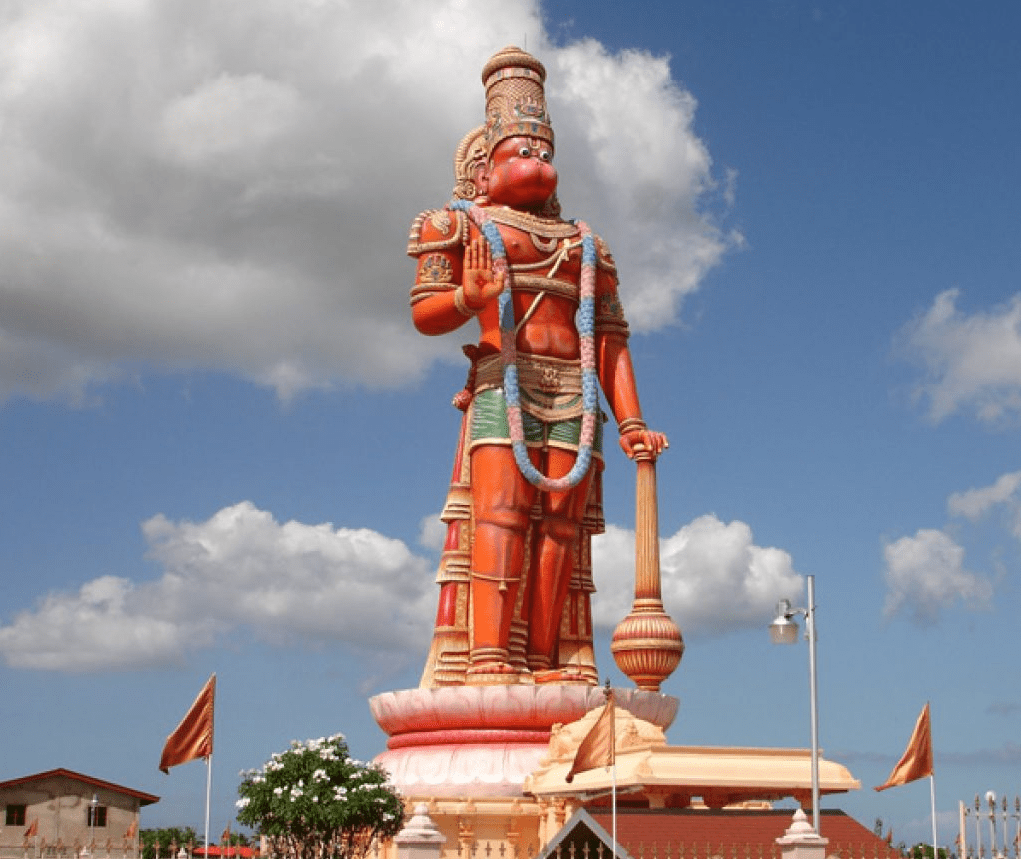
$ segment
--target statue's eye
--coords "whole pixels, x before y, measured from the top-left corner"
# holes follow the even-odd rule
[[[552,157],[552,152],[547,149],[543,149],[539,154],[539,158],[544,161],[547,162],[551,161]]]
[[[524,158],[530,157],[531,153],[531,149],[526,146],[522,146],[519,150],[519,155]]]

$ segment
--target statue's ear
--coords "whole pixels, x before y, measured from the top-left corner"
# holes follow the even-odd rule
[[[488,194],[489,175],[489,166],[488,161],[484,161],[475,168],[473,175],[473,181],[478,195],[484,195]]]

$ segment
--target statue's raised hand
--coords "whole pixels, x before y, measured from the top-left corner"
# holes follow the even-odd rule
[[[488,242],[482,237],[476,237],[468,243],[464,255],[462,287],[465,305],[474,312],[480,311],[502,291],[505,277],[503,272],[494,273],[492,266],[492,258]]]

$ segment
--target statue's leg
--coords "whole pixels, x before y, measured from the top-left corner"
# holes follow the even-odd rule
[[[529,632],[528,663],[533,672],[546,672],[536,676],[536,682],[568,679],[553,670],[559,636],[559,628],[575,562],[580,533],[594,469],[590,469],[585,478],[571,491],[547,493],[542,496],[543,516],[538,525],[535,552],[529,585]],[[552,477],[568,473],[575,460],[574,452],[552,448],[548,451],[547,468]]]
[[[471,599],[472,631],[470,675],[517,673],[509,664],[508,646],[512,619],[523,573],[525,557],[525,535],[536,490],[521,476],[509,446],[485,445],[475,448],[471,455],[472,484],[471,489],[474,520],[474,530],[471,554]]]

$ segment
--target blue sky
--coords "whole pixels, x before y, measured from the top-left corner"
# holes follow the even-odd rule
[[[1008,661],[1019,607],[1021,516],[1021,253],[1017,108],[1019,7],[1010,3],[602,2],[280,2],[70,4],[35,0],[0,12],[0,400],[0,439],[6,452],[0,534],[3,779],[63,766],[160,795],[142,825],[201,825],[205,771],[197,762],[162,775],[156,768],[162,743],[213,670],[219,675],[212,829],[231,818],[239,770],[256,766],[291,740],[343,731],[363,760],[384,748],[365,697],[417,684],[435,601],[436,534],[458,419],[448,400],[464,381],[459,349],[468,331],[434,341],[413,331],[406,306],[413,269],[403,250],[413,216],[448,199],[455,143],[482,119],[481,64],[504,44],[524,44],[546,63],[565,214],[587,219],[616,253],[646,419],[672,439],[658,470],[665,602],[686,635],[687,654],[664,690],[682,700],[671,743],[805,747],[808,742],[807,648],[771,648],[765,630],[778,597],[804,602],[804,575],[816,575],[821,746],[862,781],[862,791],[826,801],[909,842],[928,839],[928,789],[925,782],[878,794],[926,700],[932,704],[941,841],[953,837],[958,799],[1021,791],[1021,698]],[[611,454],[606,489],[608,531],[595,552],[601,669],[618,682],[606,638],[629,604],[634,466]]]

